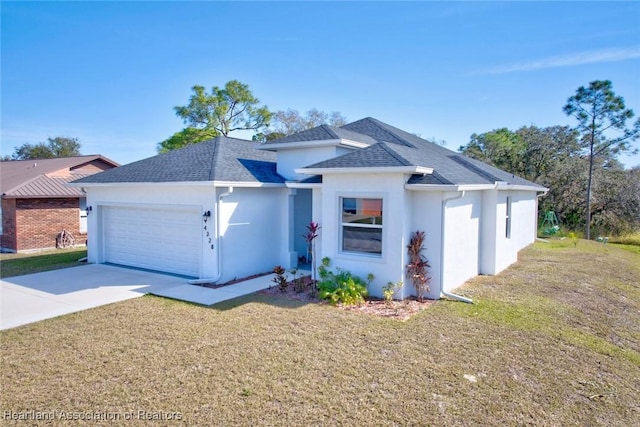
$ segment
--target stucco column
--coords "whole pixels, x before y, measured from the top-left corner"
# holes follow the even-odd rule
[[[287,235],[285,240],[287,243],[287,257],[288,263],[286,268],[293,268],[297,266],[298,254],[295,250],[295,198],[297,193],[297,189],[289,189],[287,200],[287,226],[286,224]]]

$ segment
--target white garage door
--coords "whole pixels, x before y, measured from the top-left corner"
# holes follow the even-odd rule
[[[201,213],[197,210],[182,209],[169,207],[161,208],[103,207],[104,235],[104,250],[106,262],[198,277],[200,268],[202,229]]]

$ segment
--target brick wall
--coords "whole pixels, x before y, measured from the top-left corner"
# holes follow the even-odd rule
[[[79,231],[79,199],[69,198],[71,199],[16,199],[16,209],[17,251],[56,247],[56,237],[62,230],[66,230],[74,236],[77,244],[84,244],[86,240],[86,234],[81,235]]]
[[[16,224],[15,217],[16,203],[15,199],[2,199],[2,234],[0,237],[0,246],[4,249],[16,250]]]

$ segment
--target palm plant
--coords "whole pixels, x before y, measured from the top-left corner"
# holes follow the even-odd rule
[[[409,262],[406,266],[406,272],[416,291],[416,294],[419,301],[423,300],[424,296],[429,290],[428,284],[431,279],[427,271],[430,265],[427,259],[421,254],[424,249],[424,243],[426,236],[423,231],[417,231],[412,234],[408,246],[407,246],[409,258]]]
[[[312,221],[306,226],[307,232],[303,236],[308,246],[311,257],[312,273],[313,281],[313,285],[314,293],[317,288],[316,284],[317,282],[316,278],[315,251],[315,240],[318,236],[319,231],[321,227],[317,222]]]

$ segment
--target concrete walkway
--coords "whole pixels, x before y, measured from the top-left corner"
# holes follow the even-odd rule
[[[224,301],[256,292],[276,285],[272,280],[275,276],[273,273],[267,275],[224,286],[215,289],[189,284],[165,289],[150,291],[154,295],[165,297],[208,306]],[[300,275],[311,275],[309,271],[297,270]]]
[[[266,289],[272,286],[278,286],[272,281],[276,274],[267,274],[267,275],[224,286],[214,289],[196,285],[184,285],[171,288],[150,291],[153,295],[185,301],[208,306],[224,301],[250,294]],[[311,271],[302,270],[298,270],[298,275],[305,276],[311,275]],[[287,275],[291,278],[291,274],[287,271]]]
[[[0,280],[0,329],[7,329],[70,313],[142,296],[148,293],[155,295],[208,306],[274,286],[271,274],[214,289],[196,285],[186,284],[186,278],[176,276],[102,264],[90,264],[88,265],[8,278]],[[311,274],[306,271],[299,271],[304,275]]]
[[[8,278],[0,280],[0,329],[6,329],[50,318],[141,296],[151,292],[184,284],[186,279],[180,277],[102,264],[91,264],[87,265]]]

